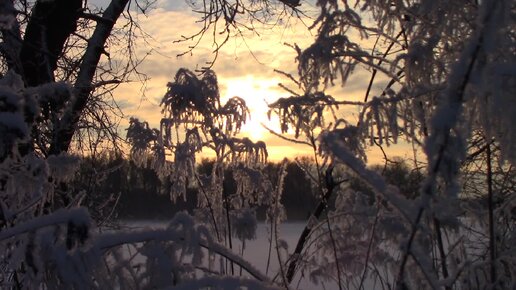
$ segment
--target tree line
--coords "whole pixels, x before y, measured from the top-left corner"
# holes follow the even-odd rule
[[[193,186],[189,188],[185,199],[180,198],[173,203],[167,194],[170,190],[170,184],[161,180],[154,170],[136,165],[133,161],[122,157],[107,154],[102,157],[92,158],[84,157],[81,161],[81,166],[74,179],[72,188],[83,190],[90,192],[85,200],[89,208],[93,210],[98,209],[98,220],[106,219],[108,214],[112,214],[111,218],[122,219],[171,219],[177,212],[185,210],[192,213],[197,206],[198,189]],[[282,203],[286,206],[287,216],[292,220],[306,220],[317,198],[312,191],[312,185],[301,168],[293,161],[288,161],[287,172],[284,185],[284,193],[282,197]],[[197,166],[198,174],[204,175],[209,174],[213,165],[213,160],[203,159]],[[236,182],[228,169],[224,188],[231,194],[235,194]],[[277,176],[280,164],[268,162],[262,170],[272,177]],[[258,208],[258,219],[265,220],[264,208]],[[100,205],[110,200],[112,205],[100,208]]]
[[[164,220],[172,218],[177,212],[186,211],[192,214],[198,203],[197,198],[199,189],[194,185],[187,189],[186,199],[177,199],[174,203],[167,194],[170,190],[171,184],[161,179],[155,171],[147,167],[143,167],[126,158],[122,154],[110,153],[103,153],[95,156],[89,156],[81,157],[80,166],[71,184],[71,188],[78,190],[71,192],[70,199],[81,190],[89,193],[83,201],[98,221],[107,220]],[[307,157],[302,157],[296,160],[287,160],[286,174],[283,184],[283,191],[281,203],[285,206],[287,218],[291,221],[305,221],[309,218],[314,204],[318,202],[317,192],[306,171],[314,170],[315,164]],[[401,159],[396,159],[387,166],[374,165],[373,169],[379,172],[393,184],[403,189],[409,198],[417,197],[422,175],[420,171],[409,166],[407,162]],[[261,169],[273,182],[273,186],[277,186],[280,163],[268,162]],[[357,177],[351,177],[349,183],[351,189],[373,198],[373,193],[370,188]],[[229,195],[235,194],[238,181],[234,179],[231,169],[227,169],[224,190],[228,191]],[[215,160],[203,159],[196,166],[198,175],[210,175]],[[258,220],[265,220],[265,209],[261,206],[256,206]],[[335,199],[329,202],[330,206],[334,207]]]

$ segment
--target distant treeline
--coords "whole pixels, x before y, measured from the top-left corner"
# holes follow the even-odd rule
[[[137,166],[134,162],[119,156],[103,155],[95,158],[85,157],[71,188],[78,189],[86,193],[82,205],[89,207],[94,217],[100,220],[109,218],[126,219],[167,219],[173,217],[176,212],[186,210],[192,214],[197,205],[197,187],[188,188],[185,201],[181,198],[173,202],[169,199],[168,193],[172,184],[161,181],[157,174],[154,170]],[[286,168],[287,174],[284,180],[284,190],[282,200],[289,219],[306,219],[318,200],[313,192],[311,183],[301,168],[294,162],[289,162]],[[270,176],[274,186],[281,166],[277,163],[268,163],[263,169],[266,174]],[[230,194],[236,191],[236,183],[229,171],[226,175],[224,187]],[[200,162],[197,169],[200,174],[210,174],[213,161],[206,159]],[[257,208],[258,219],[264,219],[264,209]],[[80,191],[73,194],[80,195]]]
[[[170,199],[168,193],[172,184],[162,181],[153,169],[138,166],[130,160],[114,154],[106,154],[94,157],[84,157],[79,171],[71,187],[78,191],[71,194],[77,196],[84,193],[81,205],[88,207],[93,217],[100,221],[117,219],[128,220],[168,219],[172,217],[179,211],[187,211],[192,214],[197,206],[198,188],[192,187],[187,190],[186,199],[177,199],[174,203]],[[296,161],[287,161],[283,190],[282,201],[289,220],[306,220],[318,202],[318,193],[305,171],[310,168],[314,168],[308,159],[302,159],[302,168]],[[391,184],[396,185],[412,199],[417,193],[419,184],[422,179],[418,171],[412,170],[402,160],[384,168],[377,168]],[[267,175],[271,181],[273,186],[277,186],[280,164],[270,162],[263,167],[263,174]],[[349,187],[356,191],[374,197],[371,191],[357,178],[347,176]],[[204,158],[199,164],[197,168],[198,173],[208,175],[211,171],[214,162]],[[236,182],[228,170],[224,184],[224,189],[230,194],[236,192]],[[256,208],[257,215],[260,220],[265,219],[265,208]],[[332,205],[335,201],[331,200],[328,204]]]

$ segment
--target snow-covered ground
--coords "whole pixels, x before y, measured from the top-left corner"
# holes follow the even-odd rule
[[[256,267],[263,273],[267,273],[268,277],[273,277],[278,274],[279,268],[278,257],[274,245],[271,252],[269,268],[267,272],[267,263],[269,255],[269,247],[270,229],[265,223],[259,223],[257,229],[255,240],[245,241],[244,258]],[[306,223],[298,222],[283,223],[279,228],[280,238],[288,244],[289,252],[292,252],[296,245],[298,239]],[[294,280],[293,285],[297,289],[326,289],[330,290],[338,288],[336,283],[328,282],[317,285],[310,281],[308,277],[302,277],[299,273]],[[162,221],[132,221],[125,224],[133,229],[146,228],[165,228],[168,222]],[[234,251],[240,252],[242,248],[242,243],[238,240],[234,238],[233,243]],[[240,272],[237,267],[234,272]],[[282,278],[277,277],[278,281]]]

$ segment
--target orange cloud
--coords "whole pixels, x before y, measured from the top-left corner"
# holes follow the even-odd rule
[[[305,23],[311,24],[311,20],[306,18],[302,21],[287,17],[284,21],[273,26],[264,25],[253,31],[243,31],[241,36],[232,37],[220,51],[213,67],[217,75],[223,101],[228,98],[237,95],[245,99],[253,117],[244,127],[241,136],[247,135],[254,139],[262,139],[266,141],[271,159],[280,160],[284,157],[293,158],[298,155],[313,155],[309,147],[290,143],[271,135],[262,128],[260,123],[279,131],[277,118],[270,121],[266,116],[267,108],[266,103],[272,103],[280,97],[288,97],[289,93],[278,87],[278,83],[289,83],[289,80],[274,72],[274,68],[294,73],[297,69],[295,61],[296,52],[284,43],[297,44],[304,48],[313,42],[313,32],[307,30]],[[138,15],[138,20],[143,30],[151,36],[144,42],[142,38],[137,40],[137,54],[146,58],[138,70],[150,77],[143,87],[137,82],[122,85],[115,93],[117,100],[124,102],[124,112],[127,117],[122,123],[122,127],[127,127],[129,117],[136,117],[149,122],[151,126],[158,127],[161,116],[160,101],[166,90],[166,83],[172,80],[177,70],[183,67],[194,70],[203,66],[214,57],[214,46],[211,37],[202,40],[192,52],[179,57],[176,56],[183,53],[194,43],[188,41],[176,43],[181,36],[191,36],[200,30],[199,16],[186,9],[171,11],[159,7],[146,16]],[[333,97],[341,100],[362,101],[370,74],[371,73],[359,67],[344,87],[337,86],[327,90]],[[358,107],[345,107],[338,112],[354,120],[358,114]],[[373,151],[370,160],[378,163],[380,155]],[[381,86],[373,87],[373,94],[381,93]],[[404,154],[405,149],[395,153]]]

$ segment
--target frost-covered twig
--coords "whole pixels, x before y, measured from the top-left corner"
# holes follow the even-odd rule
[[[26,233],[34,231],[46,227],[70,222],[76,225],[80,225],[89,226],[91,221],[88,213],[85,208],[76,208],[68,210],[62,209],[57,211],[51,214],[38,217],[23,223],[18,224],[10,228],[4,229],[0,232],[0,241],[7,239]]]
[[[397,40],[405,31],[405,29],[401,29],[401,30],[394,38],[386,49],[383,54],[383,57],[378,60],[377,66],[381,66],[381,65],[392,48],[397,41]],[[368,100],[371,89],[378,70],[374,68],[371,74],[370,80],[367,87],[364,99],[364,102],[367,102]]]
[[[379,215],[380,210],[380,206],[378,206],[373,224],[371,231],[371,234],[369,239],[368,246],[364,263],[364,269],[360,279],[360,283],[358,289],[359,290],[363,289],[363,287],[366,275],[370,257],[370,255],[374,239],[376,233],[375,233]]]
[[[294,251],[291,256],[291,260],[288,265],[288,269],[286,275],[287,280],[288,278],[289,284],[293,279],[297,268],[301,253],[304,249],[307,241],[312,231],[311,225],[308,223],[303,230],[299,238]],[[339,184],[337,183],[329,183],[325,186],[327,186],[326,191],[312,213],[312,215],[315,219],[319,219],[327,205],[327,202],[334,193],[334,191]]]
[[[217,237],[217,241],[221,242],[221,236],[218,227],[213,207],[206,191],[204,185],[201,181],[197,173],[194,174],[194,175],[199,185],[201,191],[207,203],[207,204],[215,231],[215,233]]]
[[[310,146],[311,144],[305,141],[295,139],[286,137],[283,135],[274,131],[274,130],[268,127],[264,124],[260,124],[272,134],[286,141],[294,143],[306,145]]]
[[[224,277],[208,276],[201,278],[183,281],[180,285],[170,286],[161,289],[166,290],[179,290],[212,289],[245,289],[268,290],[278,290],[283,289],[276,286],[251,279],[240,277],[232,277],[228,276]]]
[[[174,241],[182,243],[185,243],[185,238],[181,233],[171,229],[150,229],[150,230],[116,233],[107,233],[97,237],[92,245],[92,249],[98,249],[105,252],[114,247],[126,244],[131,244],[152,241]],[[241,267],[248,273],[259,281],[270,283],[270,279],[249,263],[237,254],[233,253],[225,247],[214,241],[201,239],[197,241],[199,246],[219,255],[231,261],[235,264]]]
[[[441,169],[442,163],[450,142],[451,134],[451,130],[456,127],[462,112],[462,104],[464,100],[464,93],[473,72],[474,66],[481,52],[485,30],[484,29],[489,22],[497,1],[484,1],[481,6],[479,16],[477,29],[467,43],[464,50],[456,63],[455,63],[448,79],[448,86],[444,93],[445,98],[443,103],[438,108],[433,118],[434,130],[427,139],[426,150],[428,156],[430,160],[429,167],[429,175],[422,190],[423,197],[416,218],[413,223],[413,227],[407,242],[405,251],[401,260],[396,282],[401,285],[404,283],[404,276],[405,268],[410,251],[424,211],[430,199],[434,194],[438,174]]]

